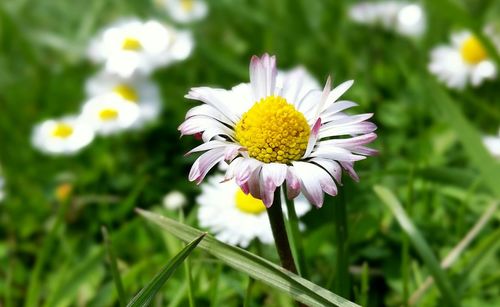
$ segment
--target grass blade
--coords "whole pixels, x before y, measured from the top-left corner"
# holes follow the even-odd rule
[[[150,283],[143,288],[129,303],[126,307],[148,306],[156,294],[168,279],[183,262],[188,256],[203,239],[207,233],[201,233],[200,235],[182,249],[156,276],[152,279]]]
[[[286,293],[294,299],[310,306],[359,306],[315,284],[272,263],[245,250],[220,242],[208,234],[205,239],[199,245],[200,248],[208,252],[233,268],[249,275],[253,278],[261,281],[273,287]],[[187,242],[200,235],[201,231],[173,220],[148,211],[137,209],[137,212],[147,219],[153,222],[180,239]]]
[[[408,235],[415,248],[425,262],[439,289],[442,295],[451,306],[458,306],[460,305],[458,297],[453,288],[445,273],[442,269],[438,261],[424,238],[413,224],[411,220],[407,215],[399,201],[389,189],[381,186],[375,186],[374,189],[377,195],[382,201],[392,212],[402,228]]]
[[[110,261],[110,265],[112,276],[114,281],[118,296],[118,301],[119,299],[120,306],[126,306],[126,302],[127,300],[120,274],[118,270],[117,262],[112,246],[106,227],[101,228],[109,263]]]

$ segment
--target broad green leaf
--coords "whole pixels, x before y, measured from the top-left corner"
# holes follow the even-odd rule
[[[437,259],[426,241],[419,231],[414,225],[406,213],[396,196],[387,188],[380,186],[375,186],[374,189],[376,193],[385,205],[389,208],[396,218],[402,228],[406,233],[417,251],[425,262],[439,289],[442,295],[451,306],[460,306],[459,299],[453,288],[451,283],[445,273],[442,269]]]
[[[111,241],[109,237],[107,229],[103,225],[102,229],[102,233],[110,266],[113,279],[118,294],[118,298],[121,306],[125,306],[127,300],[120,274],[118,270],[117,261],[113,249]]]
[[[150,282],[150,283],[143,288],[129,303],[127,307],[149,306],[150,303],[154,297],[164,284],[195,248],[203,239],[207,233],[201,233],[200,235],[182,249]]]
[[[261,281],[275,288],[284,292],[296,300],[311,306],[359,306],[309,281],[278,266],[267,260],[240,248],[223,243],[217,240],[208,234],[205,239],[199,245],[199,247],[221,260],[225,263],[233,268],[249,275],[253,278]],[[201,231],[173,220],[148,211],[137,209],[138,213],[161,227],[183,241],[188,242],[202,234]]]

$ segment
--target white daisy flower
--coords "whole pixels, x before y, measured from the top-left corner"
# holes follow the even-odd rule
[[[431,72],[436,75],[438,79],[446,84],[450,88],[462,89],[469,83],[474,86],[478,86],[486,79],[493,79],[496,77],[497,69],[494,63],[488,56],[487,52],[480,42],[474,35],[467,31],[463,31],[452,35],[452,45],[441,45],[432,50],[431,55],[431,61],[428,67]]]
[[[500,129],[497,136],[484,136],[483,138],[483,142],[486,147],[492,155],[498,158],[500,158]]]
[[[105,72],[101,72],[88,80],[86,84],[86,92],[89,97],[93,97],[106,94],[110,94],[117,95],[122,98],[131,103],[137,104],[139,108],[139,116],[133,126],[136,127],[141,127],[146,124],[157,119],[160,114],[162,106],[159,88],[156,84],[146,77],[140,76],[136,76],[132,78],[122,78],[118,76],[109,74]]]
[[[252,240],[256,238],[263,243],[271,245],[274,241],[272,231],[266,211],[266,208],[262,201],[244,193],[240,188],[233,180],[221,182],[225,180],[223,176],[215,175],[208,179],[207,183],[201,185],[202,192],[197,198],[197,202],[200,206],[198,212],[198,218],[200,226],[209,229],[214,232],[217,239],[226,243],[233,245],[238,245],[245,248],[249,245]],[[311,207],[304,198],[298,198],[295,202],[295,208],[298,216],[302,216],[309,211]],[[283,211],[286,215],[286,205],[283,203]]]
[[[170,16],[175,22],[182,23],[188,23],[200,20],[206,17],[208,11],[208,7],[206,2],[202,0],[160,0],[159,4],[165,7],[167,11]]]
[[[94,130],[79,117],[71,115],[56,119],[47,120],[35,126],[32,135],[32,143],[35,148],[47,154],[58,155],[69,155],[74,154],[89,144],[90,144],[94,137]]]
[[[82,112],[82,118],[93,127],[97,134],[104,135],[114,134],[130,128],[134,125],[139,116],[140,112],[139,107],[135,104],[115,94],[103,94],[90,99],[83,105]]]
[[[413,3],[396,1],[384,1],[382,2],[363,2],[352,5],[349,10],[349,17],[354,21],[361,24],[370,25],[379,25],[386,29],[395,31],[402,35],[412,37],[417,37],[422,35],[426,28],[426,18],[425,13],[421,5]]]
[[[181,31],[174,28],[153,20],[143,22],[136,19],[129,19],[120,21],[103,30],[91,43],[88,52],[89,57],[96,62],[105,64],[105,70],[110,73],[117,74],[123,77],[129,77],[136,73],[144,74],[148,74],[158,67],[167,65],[174,62],[186,59],[191,53],[194,43],[191,33],[185,30]]]
[[[332,90],[329,78],[323,91],[318,88],[305,88],[310,85],[304,81],[305,70],[297,69],[284,78],[277,76],[275,57],[266,54],[260,58],[253,56],[250,65],[250,83],[240,84],[229,90],[204,87],[192,88],[186,97],[201,101],[205,104],[191,108],[179,129],[182,135],[202,134],[202,138],[205,143],[193,149],[189,153],[205,151],[194,163],[189,174],[189,180],[200,183],[209,171],[222,160],[226,160],[229,164],[226,174],[226,180],[234,178],[243,191],[261,200],[268,206],[272,205],[275,189],[286,182],[288,197],[293,200],[301,191],[313,205],[322,206],[324,197],[323,191],[331,195],[337,195],[337,188],[334,179],[340,184],[342,167],[355,179],[359,180],[353,168],[353,163],[377,152],[365,146],[376,138],[376,125],[367,121],[374,114],[348,115],[342,111],[357,105],[351,101],[337,101],[350,87],[354,81],[344,82]]]
[[[183,207],[187,204],[187,200],[185,195],[182,192],[178,191],[171,191],[163,197],[162,203],[165,208],[171,210],[175,210],[179,209]]]

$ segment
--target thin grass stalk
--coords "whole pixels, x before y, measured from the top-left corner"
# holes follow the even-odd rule
[[[349,289],[350,285],[348,250],[348,240],[347,217],[346,203],[343,191],[339,191],[339,195],[336,196],[334,207],[334,215],[337,243],[337,250],[336,283],[336,293],[343,297],[348,298],[350,293]]]
[[[289,231],[290,238],[294,256],[296,261],[296,265],[298,270],[298,274],[303,277],[307,278],[307,272],[305,260],[304,249],[301,235],[299,227],[299,220],[296,212],[295,207],[294,201],[289,199],[285,197],[288,216],[287,222]]]

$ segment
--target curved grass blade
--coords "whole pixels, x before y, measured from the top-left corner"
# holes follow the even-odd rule
[[[140,306],[143,307],[148,306],[156,294],[168,279],[183,262],[187,257],[194,249],[203,239],[207,233],[201,233],[200,235],[182,249],[175,257],[171,259],[169,263],[152,279],[149,284],[144,287],[129,303],[126,307],[136,307]]]
[[[296,300],[311,306],[337,306],[342,307],[346,306],[353,307],[358,305],[343,298],[301,277],[286,270],[263,258],[257,256],[247,251],[237,247],[228,245],[217,240],[208,234],[205,239],[199,245],[200,248],[218,258],[231,267],[247,274],[253,278],[261,281],[275,288],[284,292]],[[200,235],[201,231],[173,220],[145,210],[136,209],[139,214],[158,225],[183,241],[187,242]]]
[[[408,235],[415,248],[425,262],[441,293],[444,298],[450,306],[460,306],[459,299],[445,273],[442,269],[438,261],[424,238],[413,224],[411,220],[407,215],[399,201],[393,193],[387,188],[380,186],[375,186],[374,189],[377,195],[382,201],[393,213],[401,227]]]
[[[108,232],[104,225],[101,229],[103,238],[105,243],[106,250],[109,262],[110,262],[111,273],[114,281],[118,296],[118,301],[119,299],[120,306],[125,306],[127,300],[120,274],[118,270],[117,262],[116,257],[113,250],[111,241],[109,237]]]

